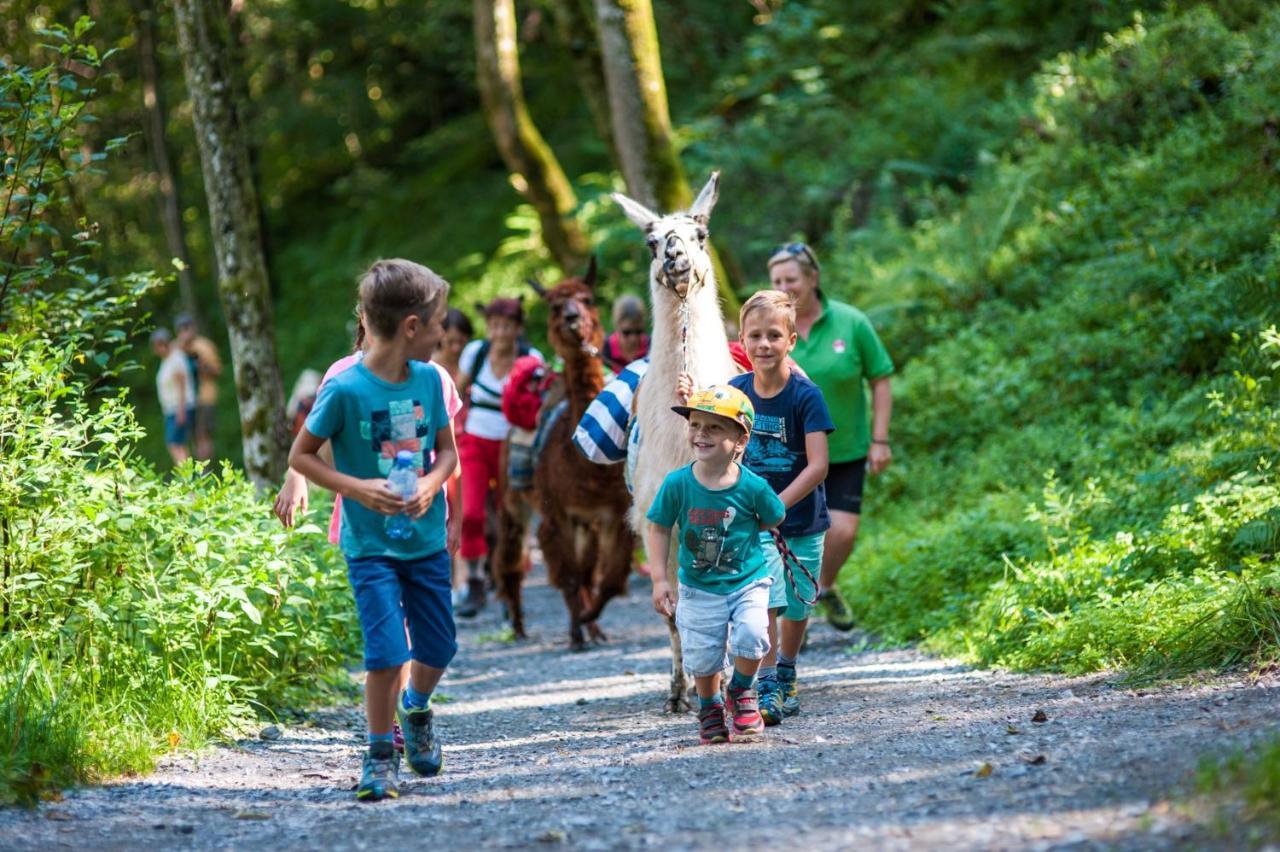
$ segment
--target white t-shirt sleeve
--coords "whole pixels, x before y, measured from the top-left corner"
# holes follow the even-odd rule
[[[476,362],[480,349],[484,342],[484,338],[478,338],[467,343],[459,357],[459,368],[461,373],[473,380],[476,378],[474,371],[476,366]]]

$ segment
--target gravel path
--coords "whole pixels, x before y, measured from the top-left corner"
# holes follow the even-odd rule
[[[364,849],[403,837],[415,849],[441,841],[451,848],[553,846],[588,849],[725,846],[728,829],[742,830],[732,848],[1022,849],[1203,848],[1224,843],[1176,800],[1200,755],[1259,740],[1280,729],[1276,711],[1280,678],[1234,679],[1141,693],[1109,686],[1105,678],[1040,677],[981,671],[909,650],[856,650],[847,637],[820,625],[801,660],[802,715],[769,730],[761,743],[699,747],[693,716],[669,717],[660,712],[667,679],[666,630],[650,609],[645,580],[610,605],[601,622],[611,641],[581,655],[567,653],[564,609],[558,595],[536,576],[528,586],[529,642],[505,645],[495,609],[460,629],[462,649],[440,690],[451,700],[437,705],[446,756],[446,774],[436,779],[409,778],[398,801],[369,805],[353,801],[363,716],[354,706],[325,710],[271,742],[254,740],[196,755],[176,755],[151,776],[73,792],[35,812],[0,810],[0,848]]]

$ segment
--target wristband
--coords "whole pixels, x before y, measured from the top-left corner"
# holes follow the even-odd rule
[[[871,442],[873,444],[890,445],[890,441],[884,440],[872,439]]]

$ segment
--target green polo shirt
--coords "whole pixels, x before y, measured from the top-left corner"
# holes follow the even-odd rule
[[[812,326],[807,337],[799,336],[792,356],[810,378],[822,391],[836,429],[829,437],[830,462],[841,463],[863,458],[868,454],[870,443],[870,412],[865,381],[884,377],[894,372],[893,362],[865,314],[852,306],[822,296],[822,313]]]

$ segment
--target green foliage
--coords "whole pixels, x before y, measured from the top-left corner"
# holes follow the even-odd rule
[[[906,228],[898,221],[836,232],[832,267],[851,270],[859,289],[835,281],[834,291],[869,303],[893,353],[908,363],[894,383],[897,464],[870,499],[876,513],[847,587],[866,624],[896,639],[918,639],[988,664],[1080,672],[1116,666],[1143,678],[1266,662],[1280,656],[1280,480],[1278,473],[1280,254],[1274,106],[1279,96],[1280,16],[1273,11],[1227,19],[1207,6],[1136,20],[1105,38],[1099,49],[1065,53],[1045,63],[1030,93],[1011,95],[1006,109],[1023,112],[1025,132],[990,157],[964,199],[944,187],[931,190],[933,214]]]
[[[1197,772],[1197,785],[1201,793],[1216,794],[1229,793],[1243,802],[1243,812],[1224,816],[1232,834],[1239,834],[1242,822],[1248,829],[1249,840],[1261,847],[1265,841],[1280,838],[1280,740],[1271,740],[1249,753],[1239,749],[1223,759],[1209,758],[1202,761]]]
[[[86,20],[70,31],[48,31],[60,46],[58,65],[38,71],[22,67],[0,67],[6,149],[12,151],[0,188],[9,205],[0,233],[0,256],[5,258],[0,360],[5,366],[0,389],[0,721],[8,735],[0,751],[0,803],[33,802],[52,788],[120,771],[145,768],[159,751],[224,736],[253,715],[299,705],[346,683],[343,668],[359,641],[342,570],[315,526],[285,533],[245,478],[228,466],[215,473],[188,466],[166,481],[137,458],[143,434],[123,391],[107,382],[127,368],[128,341],[146,318],[136,307],[163,283],[154,275],[105,276],[96,271],[95,243],[90,234],[65,235],[67,197],[86,169],[78,138],[94,93],[57,67],[98,62],[97,53],[76,42],[89,28]]]

